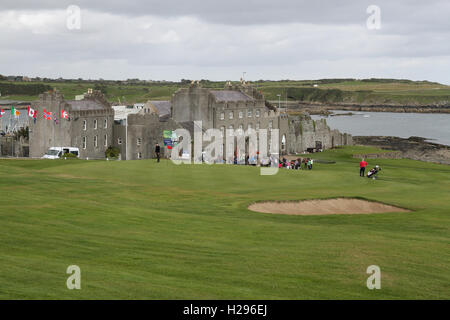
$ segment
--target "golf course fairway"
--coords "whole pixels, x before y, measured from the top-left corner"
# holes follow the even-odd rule
[[[353,159],[352,154],[371,153],[376,149],[360,147],[345,147],[313,155],[315,162],[312,170],[281,170],[274,176],[262,176],[258,167],[230,165],[176,165],[167,160],[157,164],[155,160],[127,161],[42,160],[0,159],[0,299],[450,299],[450,166],[407,160],[367,160],[370,168],[378,164],[382,169],[377,180],[359,177],[359,159]],[[307,216],[270,214],[250,211],[247,206],[260,201],[293,201],[332,198],[355,198],[379,202],[411,210],[407,212],[344,215],[340,214]],[[81,290],[68,290],[66,269],[72,265],[80,266],[81,274]],[[372,265],[379,266],[381,271],[381,290],[368,290],[366,269]],[[319,160],[331,160],[336,163],[323,163]]]

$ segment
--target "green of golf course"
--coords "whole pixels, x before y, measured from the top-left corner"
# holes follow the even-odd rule
[[[280,170],[275,176],[261,176],[258,167],[229,165],[176,165],[167,160],[157,164],[155,160],[127,161],[37,160],[0,159],[0,299],[450,299],[450,166],[407,160],[367,160],[370,167],[380,165],[382,169],[377,180],[359,177],[359,159],[352,158],[352,154],[371,153],[376,149],[353,146],[331,150],[313,156],[317,160],[332,160],[336,163],[315,163],[313,170]],[[381,202],[412,210],[408,212],[349,215],[304,216],[267,214],[249,211],[248,206],[253,202],[335,198],[339,197],[358,198]],[[69,290],[66,286],[68,265],[78,265],[81,270],[81,290]],[[372,264],[381,268],[381,290],[370,290],[366,287],[367,269]]]

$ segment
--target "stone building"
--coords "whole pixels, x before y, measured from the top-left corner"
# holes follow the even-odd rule
[[[113,136],[114,112],[110,105],[101,93],[96,91],[91,91],[85,95],[84,100],[65,100],[62,94],[55,90],[41,94],[38,101],[32,103],[31,107],[37,111],[38,115],[36,121],[29,121],[30,135],[29,133],[30,157],[40,157],[51,147],[78,147],[80,150],[80,158],[101,159],[105,158],[105,151],[112,144]],[[43,115],[44,111],[51,112],[51,119],[45,119]],[[63,109],[68,115],[68,119],[64,119],[60,116]]]
[[[343,134],[336,130],[332,130],[327,126],[325,121],[313,121],[308,115],[300,116],[290,116],[267,103],[262,93],[251,86],[242,81],[240,85],[232,85],[229,81],[223,90],[214,90],[200,87],[197,83],[192,83],[190,87],[181,89],[173,95],[171,106],[173,120],[181,124],[201,120],[203,129],[216,128],[222,131],[224,137],[227,129],[241,129],[245,132],[249,129],[267,129],[270,143],[270,133],[272,129],[279,129],[279,139],[278,144],[280,148],[279,153],[281,155],[300,153],[309,149],[326,149],[341,145],[352,144],[351,135]]]
[[[163,137],[164,130],[174,130],[183,127],[170,118],[170,101],[158,101],[156,102],[150,101],[137,113],[128,114],[127,119],[121,122],[116,121],[113,131],[114,141],[113,145],[120,149],[121,159],[126,160],[134,160],[147,159],[156,157],[155,150],[156,143],[160,143],[162,156],[167,158],[170,157],[170,150],[164,148]]]
[[[132,110],[118,108],[116,113],[100,92],[87,91],[82,100],[67,100],[57,91],[47,92],[41,95],[38,101],[32,103],[31,107],[38,111],[37,121],[29,121],[29,153],[31,157],[40,157],[51,147],[79,147],[81,158],[98,159],[105,159],[105,151],[110,145],[119,148],[122,160],[133,160],[155,158],[155,144],[160,143],[163,157],[170,158],[171,150],[164,147],[163,130],[174,130],[181,128],[188,130],[194,139],[194,121],[202,121],[202,132],[212,128],[219,129],[222,133],[224,140],[221,150],[225,161],[230,162],[225,157],[227,149],[225,136],[228,129],[241,129],[245,132],[249,129],[267,129],[270,143],[270,136],[273,129],[279,129],[279,155],[302,153],[311,149],[326,149],[342,145],[352,144],[352,136],[329,128],[324,120],[314,122],[308,115],[298,116],[290,116],[267,103],[262,93],[242,80],[240,85],[232,85],[229,81],[223,90],[204,88],[194,82],[187,88],[180,88],[172,97],[170,101],[150,101]],[[52,120],[47,120],[42,117],[44,109],[52,113]],[[68,112],[69,119],[61,119],[61,110]],[[203,148],[210,143],[205,141]],[[189,155],[194,156],[191,149]]]
[[[224,140],[222,153],[226,155],[226,136],[227,130],[235,130],[240,129],[245,132],[249,129],[253,129],[257,131],[260,129],[280,129],[280,139],[279,144],[282,148],[281,152],[286,152],[286,143],[281,143],[282,141],[286,141],[286,136],[288,132],[288,118],[286,114],[282,114],[275,108],[267,106],[263,95],[259,91],[252,87],[243,83],[239,86],[228,82],[223,90],[214,90],[201,87],[193,82],[189,88],[183,88],[176,92],[172,99],[172,118],[179,123],[187,123],[195,121],[202,121],[202,127],[204,131],[211,128],[219,129],[222,133]]]

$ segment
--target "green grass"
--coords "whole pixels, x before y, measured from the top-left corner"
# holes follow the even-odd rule
[[[369,160],[370,165],[380,164],[383,170],[378,181],[359,177],[358,159],[351,158],[352,153],[374,152],[374,148],[348,147],[318,154],[317,158],[336,161],[336,164],[315,164],[313,171],[282,170],[276,176],[260,176],[258,168],[226,165],[174,165],[167,161],[157,164],[154,160],[133,161],[0,160],[0,258],[0,299],[313,299],[450,299],[449,215],[450,167],[408,160]],[[332,197],[361,197],[412,209],[411,213],[388,213],[368,215],[288,216],[257,213],[247,210],[247,206],[255,201],[327,198]],[[72,263],[81,267],[82,290],[67,290],[65,269]],[[380,266],[382,274],[382,289],[371,291],[366,288],[366,267],[374,264]]]
[[[286,100],[291,101],[301,98],[305,101],[328,103],[386,104],[413,105],[450,105],[450,86],[424,81],[419,81],[384,79],[373,80],[333,79],[307,80],[295,81],[291,80],[254,82],[253,85],[263,92],[267,100],[277,101],[280,93],[282,102]],[[75,96],[86,92],[88,88],[103,88],[108,100],[114,104],[123,103],[131,104],[151,100],[169,100],[176,91],[180,88],[189,86],[188,84],[174,83],[128,84],[106,83],[99,81],[95,83],[77,82],[32,82],[48,85],[57,89],[64,94],[66,99],[74,99]],[[30,101],[38,99],[38,95],[10,95],[0,97],[4,99]],[[224,82],[213,82],[203,82],[202,87],[220,89],[224,88]],[[30,82],[13,82],[17,85],[26,85]],[[338,94],[330,92],[324,90],[339,90]],[[318,88],[313,88],[313,84],[318,84]],[[313,89],[314,94],[307,93]],[[0,83],[9,83],[6,81],[0,81]]]
[[[115,84],[101,87],[105,89],[104,93],[109,101],[115,104],[124,103],[130,103],[145,102],[149,100],[169,100],[171,97],[181,86],[175,85],[120,85]],[[80,95],[86,92],[90,88],[95,88],[97,85],[90,83],[65,83],[61,82],[51,83],[43,83],[59,90],[64,96],[68,100],[74,99],[76,95]],[[38,95],[10,95],[1,98],[3,99],[7,99],[23,101],[32,101],[38,99]]]

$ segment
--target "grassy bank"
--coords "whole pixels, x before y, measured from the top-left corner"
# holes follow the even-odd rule
[[[316,157],[333,161],[337,164],[316,164],[312,171],[281,170],[276,176],[260,176],[258,168],[240,166],[174,165],[167,161],[157,164],[154,160],[121,162],[91,161],[0,160],[0,242],[0,298],[66,299],[132,299],[309,299],[349,299],[386,298],[399,299],[450,299],[449,213],[450,167],[407,160],[370,160],[369,165],[379,164],[384,168],[378,181],[359,177],[358,159],[351,158],[352,153],[372,153],[373,148],[351,147],[324,152]],[[369,215],[287,216],[256,213],[246,209],[251,202],[263,200],[291,200],[342,197],[361,197],[412,209],[412,213],[389,213]],[[380,266],[382,273],[382,290],[371,291],[366,288],[366,267],[376,264]],[[82,290],[67,290],[65,269],[72,264],[81,266]]]
[[[288,80],[282,81],[262,81],[254,82],[253,85],[260,89],[268,100],[278,101],[278,94],[281,94],[281,100],[326,103],[388,104],[421,106],[426,105],[450,105],[450,87],[442,84],[424,81],[419,81],[384,79],[368,79],[364,80],[344,79],[325,79],[315,81],[311,80],[295,81]],[[88,88],[92,88],[102,90],[110,102],[117,103],[128,103],[145,102],[149,100],[168,100],[180,87],[187,87],[189,83],[175,83],[127,84],[108,83],[99,81],[95,83],[75,82],[45,82],[32,84],[56,88],[62,92],[67,99],[73,99],[77,95],[86,92]],[[6,99],[30,101],[38,99],[38,95],[33,93],[28,95],[16,94],[2,95],[2,99]],[[202,87],[221,89],[224,87],[224,82],[203,81]],[[30,85],[26,82],[14,82],[15,85]],[[0,81],[0,89],[2,84],[6,86],[8,82]]]

